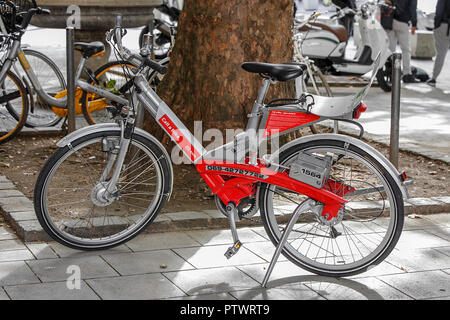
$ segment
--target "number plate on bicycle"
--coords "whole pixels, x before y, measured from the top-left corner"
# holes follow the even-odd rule
[[[330,172],[332,159],[329,155],[324,156],[316,154],[311,155],[304,153],[299,153],[296,159],[290,166],[289,177],[307,184],[316,188],[321,188],[326,181]]]

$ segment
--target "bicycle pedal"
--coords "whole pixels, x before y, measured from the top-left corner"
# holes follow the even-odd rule
[[[237,253],[241,246],[241,242],[239,241],[237,241],[233,246],[228,248],[228,249],[224,254],[227,259],[229,259]]]

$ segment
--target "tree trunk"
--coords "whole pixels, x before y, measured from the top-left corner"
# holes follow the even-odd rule
[[[277,63],[292,61],[291,31],[293,16],[293,0],[201,0],[186,0],[180,20],[176,44],[172,53],[168,71],[158,89],[158,93],[190,130],[193,128],[194,121],[202,121],[203,130],[214,127],[223,130],[227,128],[244,128],[261,83],[261,77],[256,74],[248,73],[241,68],[241,64],[246,61],[255,61]],[[267,98],[285,98],[294,96],[293,82],[272,85]],[[144,125],[148,130],[167,143],[168,137],[162,138],[162,130],[155,132],[154,121],[147,118]]]

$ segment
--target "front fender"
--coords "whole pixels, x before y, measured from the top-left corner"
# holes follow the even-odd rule
[[[115,131],[120,132],[121,130],[120,125],[115,123],[106,123],[102,124],[99,124],[87,126],[79,129],[71,133],[63,138],[57,142],[57,146],[61,148],[66,146],[77,139],[87,135],[104,131]],[[166,158],[169,164],[170,172],[172,178],[171,183],[168,200],[169,200],[173,189],[173,168],[170,157],[168,153],[162,144],[153,136],[147,132],[139,128],[134,128],[134,135],[139,135],[151,141],[157,145],[161,150]]]
[[[337,134],[321,134],[317,135],[312,135],[299,138],[292,141],[284,145],[279,149],[279,153],[280,153],[289,148],[296,145],[313,141],[320,140],[335,140],[345,142],[352,144],[366,152],[372,156],[385,167],[385,168],[397,184],[402,193],[404,199],[408,199],[409,195],[408,191],[405,185],[400,178],[400,173],[388,159],[380,152],[371,146],[358,139],[349,136]]]

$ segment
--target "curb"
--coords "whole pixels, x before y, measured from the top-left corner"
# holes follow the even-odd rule
[[[15,185],[4,176],[0,176],[0,213],[15,231],[19,238],[26,242],[47,241],[52,240],[40,225],[36,217],[34,210],[33,202],[15,187]],[[156,232],[183,231],[201,229],[223,229],[229,227],[228,219],[221,214],[218,210],[205,210],[201,211],[189,211],[160,214],[155,220],[144,232]],[[450,196],[440,196],[442,197],[420,198],[412,198],[405,201],[405,214],[429,214],[450,212]],[[262,223],[258,215],[252,220],[243,220],[237,222],[238,227],[260,226]],[[289,215],[279,217],[287,223]],[[363,209],[363,207],[357,209]]]

